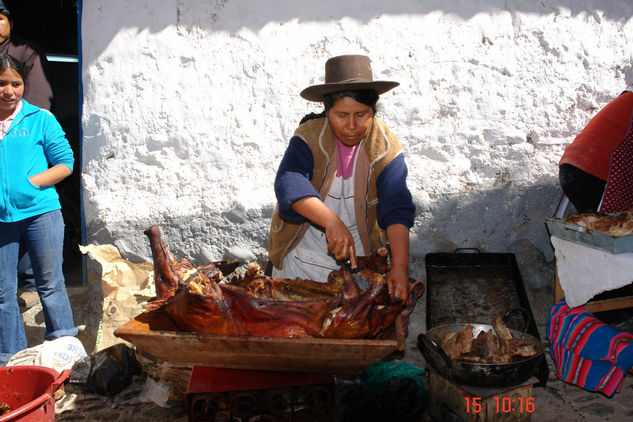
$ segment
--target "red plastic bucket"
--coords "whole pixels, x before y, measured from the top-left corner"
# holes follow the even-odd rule
[[[70,370],[65,370],[60,374],[53,369],[40,366],[12,366],[0,368],[0,401],[10,406],[13,410],[9,413],[0,417],[0,422],[18,421],[26,422],[55,421],[55,407],[54,394],[70,375]]]

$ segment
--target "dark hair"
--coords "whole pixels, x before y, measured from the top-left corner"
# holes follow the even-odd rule
[[[376,104],[379,98],[379,96],[375,90],[368,89],[366,90],[352,90],[330,93],[323,96],[324,107],[326,112],[333,107],[338,99],[346,97],[350,97],[356,101],[370,107],[375,115],[376,111]]]
[[[0,53],[0,72],[8,69],[12,69],[16,71],[22,78],[24,83],[26,83],[27,68],[26,68],[25,64],[14,57],[8,54]]]
[[[370,107],[375,115],[376,113],[376,105],[380,95],[375,90],[369,89],[365,90],[352,90],[330,93],[323,95],[324,111],[318,114],[311,113],[303,117],[299,124],[302,124],[307,121],[325,116],[327,111],[329,111],[334,105],[339,98],[349,97],[360,103],[364,104]]]
[[[9,9],[9,7],[4,0],[0,0],[0,14],[5,15],[8,20],[11,21],[12,18],[11,13]]]

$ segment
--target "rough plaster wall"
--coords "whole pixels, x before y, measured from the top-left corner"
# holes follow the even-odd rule
[[[278,163],[301,116],[320,108],[301,99],[297,93],[308,85],[322,82],[325,59],[334,55],[358,53],[371,56],[375,79],[399,80],[401,86],[381,97],[379,115],[401,139],[409,167],[409,183],[417,208],[416,223],[411,233],[411,273],[424,278],[423,258],[426,253],[472,247],[489,252],[516,252],[524,278],[533,288],[551,284],[552,251],[543,220],[552,215],[560,195],[556,166],[564,148],[599,109],[620,92],[630,77],[633,58],[633,4],[630,0],[542,1],[523,0],[357,1],[160,0],[127,2],[84,0],[82,19],[83,140],[82,169],[87,242],[116,244],[124,255],[133,260],[150,260],[151,254],[142,229],[158,223],[173,253],[203,262],[226,257],[265,261],[269,219],[275,204],[272,186]]]

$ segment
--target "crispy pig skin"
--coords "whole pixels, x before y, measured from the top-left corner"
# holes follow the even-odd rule
[[[299,338],[317,337],[346,339],[374,337],[391,324],[404,308],[405,302],[392,300],[388,292],[387,276],[372,270],[369,265],[387,270],[386,256],[362,260],[367,267],[360,272],[370,286],[365,292],[357,286],[348,270],[344,267],[331,273],[326,284],[308,280],[293,280],[277,279],[261,275],[257,266],[250,266],[244,276],[235,276],[227,283],[225,276],[236,268],[237,263],[220,261],[200,267],[195,267],[185,259],[175,262],[161,236],[157,225],[144,230],[150,241],[154,262],[157,297],[145,305],[150,311],[160,309],[166,312],[179,329],[185,331],[224,335]]]
[[[319,333],[320,326],[316,324],[312,316],[325,315],[327,307],[323,301],[305,302],[299,305],[294,301],[277,301],[255,298],[242,291],[226,286],[221,286],[214,284],[212,288],[212,294],[191,293],[185,290],[176,295],[165,306],[165,310],[180,329],[208,334],[267,336],[276,337],[312,337]]]

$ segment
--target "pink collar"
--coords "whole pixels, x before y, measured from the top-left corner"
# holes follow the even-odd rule
[[[350,178],[353,174],[354,168],[354,163],[358,147],[360,143],[350,147],[345,145],[340,141],[336,139],[337,144],[338,156],[338,160],[337,177],[341,177],[345,180]]]

